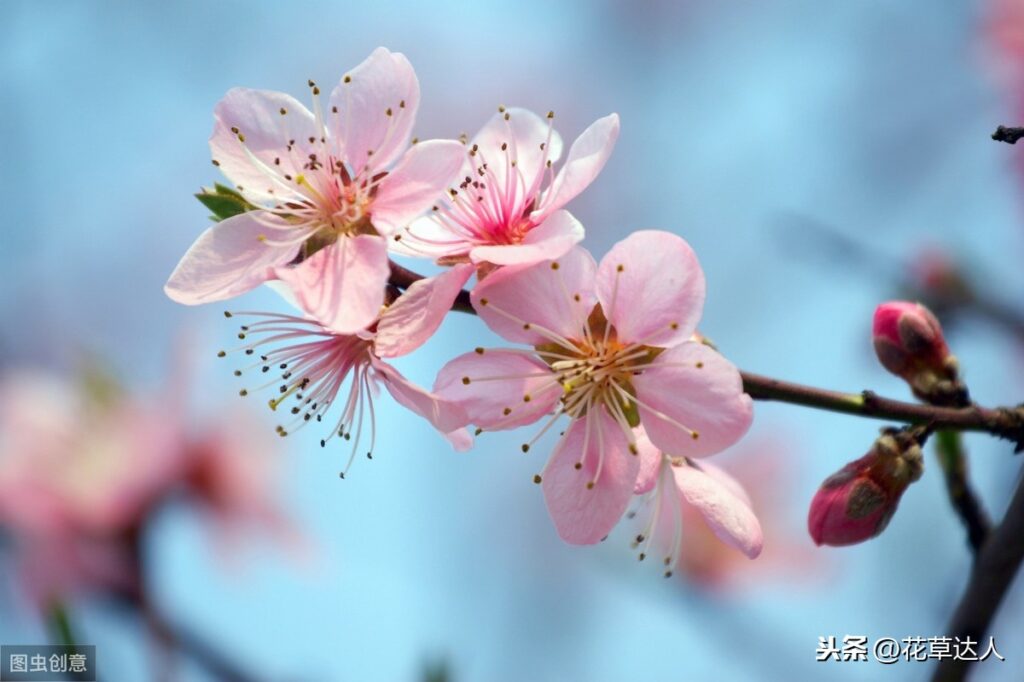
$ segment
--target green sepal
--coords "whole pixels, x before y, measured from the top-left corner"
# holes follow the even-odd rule
[[[219,183],[215,183],[213,189],[205,188],[201,192],[194,195],[202,204],[212,212],[211,218],[215,223],[252,209],[254,206],[250,203],[237,191]]]

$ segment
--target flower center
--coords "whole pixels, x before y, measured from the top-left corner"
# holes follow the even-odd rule
[[[551,367],[564,391],[560,399],[563,411],[574,418],[584,416],[592,406],[604,405],[610,415],[621,424],[636,427],[639,423],[635,394],[631,379],[653,360],[660,350],[637,344],[624,344],[618,340],[615,330],[608,322],[599,303],[593,310],[584,326],[582,338],[570,340],[570,345],[557,342],[547,343],[537,346],[538,355]]]
[[[478,245],[518,245],[537,224],[529,216],[537,205],[545,179],[550,187],[554,175],[549,150],[553,129],[553,112],[547,113],[548,128],[545,140],[538,143],[539,149],[520,149],[517,145],[517,137],[510,122],[512,114],[500,107],[506,130],[504,140],[486,149],[475,143],[468,148],[468,157],[472,173],[464,177],[457,187],[449,189],[449,199],[444,206],[435,207],[434,219],[458,240]],[[439,241],[414,233],[411,226],[405,229],[414,246],[417,241],[426,244],[443,244],[452,242]],[[525,158],[530,168],[524,169],[520,164]]]

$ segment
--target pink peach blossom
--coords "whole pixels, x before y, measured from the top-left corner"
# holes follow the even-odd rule
[[[485,126],[469,144],[461,182],[444,200],[433,214],[415,221],[403,232],[396,235],[392,248],[406,254],[501,265],[533,263],[562,256],[584,237],[583,227],[564,207],[594,180],[610,156],[619,132],[619,118],[613,114],[597,120],[573,144],[563,167],[555,175],[552,165],[559,160],[562,150],[561,136],[552,127],[553,114],[549,113],[546,121],[528,109],[502,108]]]
[[[639,428],[636,438],[642,464],[632,492],[645,496],[645,506],[649,511],[644,529],[635,537],[634,548],[639,548],[641,561],[654,551],[659,551],[666,577],[671,576],[683,553],[685,525],[685,518],[699,515],[714,534],[722,541],[752,559],[761,553],[763,542],[762,528],[751,508],[750,498],[742,485],[724,470],[705,461],[699,461],[686,457],[674,457],[660,451]]]
[[[170,298],[187,305],[235,297],[272,278],[300,278],[305,281],[301,303],[306,311],[340,332],[350,334],[369,326],[383,303],[388,276],[387,239],[431,206],[456,177],[465,155],[459,142],[438,139],[408,146],[419,101],[419,84],[411,65],[403,55],[379,48],[334,87],[326,110],[321,107],[318,88],[312,81],[313,113],[287,94],[235,88],[215,107],[215,127],[210,140],[213,162],[255,208],[212,225],[188,250],[164,287]]]
[[[448,363],[438,375],[434,391],[463,405],[470,422],[485,430],[507,429],[534,422],[554,412],[526,450],[565,413],[571,420],[540,477],[545,498],[559,534],[568,542],[583,544],[601,541],[628,506],[641,461],[633,428],[641,422],[657,447],[681,457],[701,457],[716,453],[741,438],[752,419],[752,404],[736,368],[710,347],[691,340],[702,311],[706,282],[694,252],[683,239],[665,232],[641,231],[616,244],[598,266],[588,252],[577,246],[558,260],[501,268],[475,287],[471,299],[476,311],[490,328],[509,341],[528,344],[531,349],[477,349]]]
[[[329,322],[310,317],[268,313],[225,313],[230,317],[236,315],[256,317],[257,321],[241,326],[240,338],[262,337],[235,350],[253,357],[259,348],[258,362],[250,367],[269,375],[272,369],[280,382],[272,379],[268,385],[278,384],[278,393],[269,403],[275,411],[290,400],[291,423],[276,428],[282,437],[311,422],[321,423],[336,401],[342,400],[342,411],[321,442],[321,447],[336,436],[353,441],[349,460],[341,474],[344,478],[363,440],[363,423],[370,421],[368,456],[372,456],[376,431],[373,405],[378,383],[383,385],[398,403],[423,417],[449,438],[457,449],[469,448],[470,437],[463,427],[468,422],[463,408],[413,384],[384,360],[408,354],[423,344],[435,332],[474,268],[464,263],[432,278],[417,281],[384,310],[366,331],[348,335],[332,328]],[[293,269],[283,279],[288,288],[278,289],[286,299],[302,301],[311,285],[301,272]],[[320,252],[311,261],[329,257]]]
[[[0,384],[0,523],[30,532],[66,532],[69,528],[99,534],[131,525],[154,505],[165,489],[179,477],[183,467],[180,435],[173,420],[166,418],[156,401],[129,400],[119,396],[107,399],[95,397],[74,383],[46,373],[25,370],[5,377]]]

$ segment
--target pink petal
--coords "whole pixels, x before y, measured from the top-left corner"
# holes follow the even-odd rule
[[[546,170],[546,161],[556,162],[562,154],[562,140],[557,131],[551,129],[550,122],[527,109],[513,107],[495,114],[473,139],[471,144],[479,147],[475,161],[477,166],[486,162],[490,176],[488,180],[500,189],[506,186],[507,171],[511,168],[511,161],[515,160],[518,171],[517,182],[517,206],[524,210],[535,194]]]
[[[466,428],[460,428],[445,434],[444,435],[456,452],[464,452],[468,451],[473,447],[474,441],[473,437]]]
[[[290,262],[298,250],[298,245],[286,246],[271,246],[260,237],[275,238],[283,231],[270,228],[256,220],[256,212],[247,212],[229,218],[213,225],[200,235],[180,261],[164,287],[165,292],[171,299],[184,304],[192,305],[226,299],[246,292],[273,276],[272,268]]]
[[[346,160],[355,173],[374,172],[391,164],[408,145],[419,102],[419,84],[413,68],[404,55],[380,47],[341,80],[331,93],[329,113],[325,113],[330,128],[337,133]]]
[[[553,454],[543,474],[542,485],[547,506],[560,537],[567,542],[574,544],[592,544],[600,541],[610,532],[625,512],[631,498],[640,464],[640,457],[630,453],[626,436],[619,426],[602,407],[573,422],[568,432]],[[601,464],[599,477],[595,481],[599,460]],[[582,461],[583,467],[576,470],[576,464]],[[594,488],[588,488],[588,482],[595,482]]]
[[[742,381],[737,369],[717,352],[700,343],[688,342],[662,352],[653,362],[651,367],[633,378],[642,423],[652,442],[665,453],[674,456],[700,457],[719,452],[739,440],[748,429],[752,419],[752,400],[743,391]],[[696,439],[691,432],[697,432]]]
[[[283,179],[276,181],[271,177],[274,173],[283,178],[284,173],[295,176],[303,172],[301,164],[315,148],[307,142],[311,136],[317,141],[321,136],[312,114],[297,100],[286,94],[269,91],[233,88],[214,108],[215,123],[213,132],[209,141],[212,157],[226,177],[249,196],[257,200],[280,199],[282,195],[294,195],[295,191],[286,187]],[[244,136],[244,143],[238,138]]]
[[[640,466],[634,488],[634,494],[643,494],[653,489],[657,482],[664,458],[663,453],[649,440],[642,426],[634,429],[635,437],[640,459]]]
[[[753,503],[746,490],[741,483],[723,468],[716,465],[705,459],[696,464],[704,473],[713,478],[748,507],[752,507]]]
[[[616,244],[602,260],[597,273],[597,293],[606,314],[623,342],[667,347],[688,340],[700,319],[705,296],[705,281],[703,272],[693,250],[681,237],[662,231],[638,231]]]
[[[726,543],[738,549],[751,559],[756,558],[760,554],[763,544],[763,537],[761,528],[757,518],[745,502],[735,495],[715,477],[705,473],[695,466],[679,466],[672,468],[676,483],[685,501],[700,512],[716,536]]]
[[[612,114],[596,121],[579,136],[571,147],[565,163],[558,173],[550,188],[545,192],[537,210],[531,215],[532,219],[539,222],[555,211],[563,207],[580,193],[593,181],[603,168],[613,149],[619,133],[619,118],[617,114]]]
[[[398,403],[426,419],[443,434],[447,434],[466,425],[469,419],[464,409],[452,402],[427,391],[404,378],[399,372],[389,365],[376,359],[371,359],[377,378],[381,379],[389,392]]]
[[[593,291],[593,284],[596,265],[591,255],[581,247],[576,247],[555,261],[525,266],[507,266],[489,275],[474,288],[471,297],[474,308],[489,327],[508,340],[533,345],[552,342],[552,332],[570,339],[580,338],[584,324],[596,301]],[[529,322],[530,328],[523,328]]]
[[[463,264],[454,267],[432,278],[417,281],[391,305],[383,313],[378,324],[374,347],[376,354],[380,357],[395,357],[409,353],[419,347],[429,339],[440,325],[458,294],[475,270],[471,264]]]
[[[371,208],[371,218],[374,226],[381,235],[390,236],[401,230],[426,211],[442,197],[442,193],[456,181],[467,151],[461,143],[450,140],[430,140],[413,145],[403,156],[396,167],[381,182]]]
[[[276,276],[288,284],[303,310],[326,328],[340,334],[353,334],[365,328],[376,320],[384,300],[385,287],[390,273],[388,264],[386,240],[378,236],[360,235],[355,237],[342,237],[295,267],[280,267],[275,270]]]
[[[553,410],[563,391],[546,365],[523,354],[500,350],[487,350],[482,353],[471,352],[455,358],[442,368],[435,382],[434,392],[444,398],[456,401],[466,409],[471,423],[485,429],[502,430],[532,423]],[[509,377],[487,381],[485,377]]]
[[[531,229],[520,244],[481,246],[474,248],[470,251],[470,257],[475,262],[487,262],[497,265],[529,265],[543,261],[561,258],[584,238],[584,229],[581,223],[567,211],[556,211],[541,224]]]
[[[426,215],[413,220],[405,229],[389,241],[389,249],[394,253],[412,257],[437,259],[446,256],[466,254],[474,244],[461,236],[454,233],[445,225],[431,215]]]

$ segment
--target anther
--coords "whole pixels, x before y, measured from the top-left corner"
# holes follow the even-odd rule
[[[462,379],[462,383],[465,385],[470,385],[471,381],[470,377],[466,376],[465,375]]]
[[[533,478],[533,482],[536,484],[540,484],[542,482],[542,478],[539,474],[535,474]]]
[[[530,448],[529,444],[528,444],[523,443],[521,447],[523,453],[527,453],[528,452]]]
[[[482,347],[476,347],[475,349],[475,353],[479,355],[483,355],[485,351],[486,350]]]

